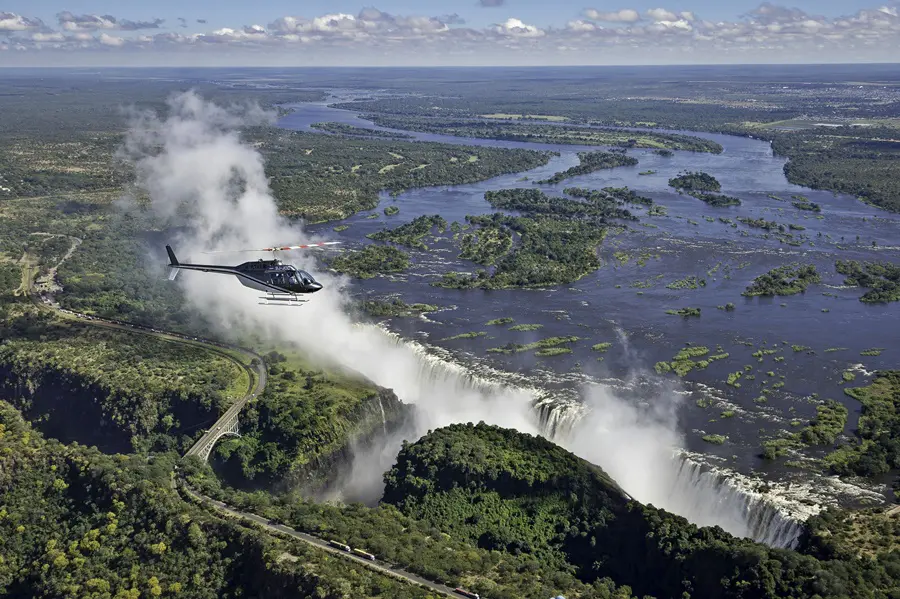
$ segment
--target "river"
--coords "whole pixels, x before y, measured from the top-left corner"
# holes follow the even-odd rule
[[[420,319],[393,319],[388,326],[403,337],[421,342],[475,371],[505,372],[561,394],[577,395],[581,382],[601,382],[627,394],[647,397],[662,388],[672,389],[686,398],[678,416],[688,448],[736,471],[776,480],[805,480],[806,473],[760,459],[760,428],[768,435],[814,417],[817,400],[833,397],[851,410],[846,434],[855,428],[860,405],[843,393],[842,372],[856,367],[855,385],[865,384],[874,370],[897,366],[898,304],[869,305],[858,301],[864,290],[844,287],[834,265],[836,259],[900,260],[900,218],[846,196],[790,184],[783,174],[784,159],[774,156],[769,143],[741,137],[679,131],[717,141],[725,150],[719,155],[678,151],[667,159],[647,150],[628,150],[641,163],[568,179],[554,186],[532,183],[578,163],[577,152],[598,147],[525,143],[408,132],[416,141],[551,150],[561,153],[542,167],[473,184],[414,189],[392,197],[384,193],[380,207],[336,223],[309,226],[311,232],[345,242],[351,249],[364,246],[367,234],[432,213],[463,223],[466,215],[492,212],[483,195],[488,190],[535,186],[551,194],[561,194],[564,187],[628,187],[668,208],[667,216],[644,216],[628,230],[609,237],[600,249],[604,267],[569,286],[544,290],[446,290],[430,285],[447,270],[472,271],[475,265],[459,259],[447,239],[426,240],[430,251],[411,250],[414,266],[407,275],[378,278],[355,284],[358,291],[377,296],[395,293],[407,302],[422,302],[449,308]],[[798,296],[747,299],[740,294],[757,275],[789,262],[815,263],[824,280]],[[710,173],[722,183],[722,192],[742,199],[740,207],[714,208],[668,188],[669,178],[689,169]],[[673,374],[660,379],[652,370],[657,361],[670,360],[687,342],[721,349],[731,356],[677,380]],[[381,130],[351,111],[330,108],[327,102],[292,105],[293,112],[279,121],[281,128],[304,131],[315,122],[336,122]],[[573,354],[542,358],[526,353],[510,356],[485,352],[508,342],[525,343],[556,335],[578,335]],[[806,227],[792,233],[803,245],[791,246],[760,230],[719,221],[719,216],[736,222],[736,217],[762,218]],[[540,330],[520,333],[484,323],[500,317],[512,317],[519,323],[544,325]],[[699,289],[669,289],[665,285],[694,274],[708,283]],[[822,206],[821,215],[793,208],[790,200],[797,193]],[[754,379],[743,377],[740,388],[726,385],[727,375],[752,365]],[[666,314],[666,309],[701,307],[702,317],[689,319]],[[727,442],[719,446],[701,440],[707,434],[726,435]],[[779,350],[760,361],[750,354],[766,347]],[[487,332],[486,336],[452,340],[446,339],[465,332]],[[762,386],[784,383],[760,402]],[[613,342],[607,353],[592,352],[592,344]],[[391,203],[401,209],[398,215],[385,216],[382,209]],[[868,348],[886,348],[880,356],[860,356]],[[737,306],[732,312],[716,308],[730,301]],[[616,251],[630,256],[626,262],[615,257]],[[336,224],[350,226],[335,233]],[[736,417],[720,417],[727,410]],[[794,352],[793,345],[809,348]]]

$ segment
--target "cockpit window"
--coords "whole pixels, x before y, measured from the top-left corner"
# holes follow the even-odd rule
[[[312,278],[310,274],[304,271],[297,271],[301,281],[305,285],[312,283]]]

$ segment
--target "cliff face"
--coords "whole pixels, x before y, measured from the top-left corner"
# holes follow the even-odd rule
[[[346,418],[354,424],[343,444],[337,450],[317,455],[307,463],[293,467],[275,486],[276,491],[299,490],[305,495],[314,496],[326,494],[337,486],[350,472],[354,455],[373,450],[378,446],[379,439],[389,436],[402,429],[413,418],[413,406],[402,403],[391,389],[379,388],[376,394],[359,404],[358,408]]]
[[[35,364],[5,360],[0,363],[0,397],[10,402],[45,435],[66,442],[77,442],[84,445],[97,447],[107,453],[130,452],[140,448],[179,448],[190,441],[182,434],[197,433],[197,425],[214,417],[218,410],[209,399],[198,394],[171,391],[143,394],[114,388],[95,381],[83,374],[49,364]]]
[[[351,382],[334,379],[327,382],[310,382],[301,386],[276,383],[241,418],[242,438],[223,438],[212,455],[212,466],[228,484],[237,488],[271,490],[280,492],[299,491],[306,496],[316,496],[332,491],[349,472],[355,453],[370,451],[381,439],[391,435],[407,424],[412,416],[412,407],[402,403],[391,390],[378,387],[370,383]]]

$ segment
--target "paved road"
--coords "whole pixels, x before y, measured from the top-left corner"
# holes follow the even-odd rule
[[[371,561],[331,546],[324,540],[296,530],[283,524],[272,523],[265,518],[255,514],[240,511],[229,506],[223,502],[209,498],[195,491],[182,481],[180,487],[189,495],[199,502],[208,504],[221,513],[254,523],[268,532],[288,536],[345,559],[347,559],[367,568],[378,572],[450,597],[460,597],[452,588],[430,581],[381,561]]]

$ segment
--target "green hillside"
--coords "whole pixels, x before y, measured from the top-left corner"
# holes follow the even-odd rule
[[[681,517],[628,500],[602,471],[542,438],[483,424],[457,424],[431,432],[418,442],[404,446],[393,469],[386,475],[385,501],[397,505],[406,514],[425,521],[453,536],[469,538],[483,548],[532,555],[539,561],[554,561],[560,568],[571,567],[580,580],[587,582],[606,576],[622,585],[629,585],[636,595],[689,598],[893,597],[900,588],[891,574],[900,563],[898,551],[871,559],[820,560],[794,551],[773,549],[748,540],[736,538],[718,528],[699,528]]]

